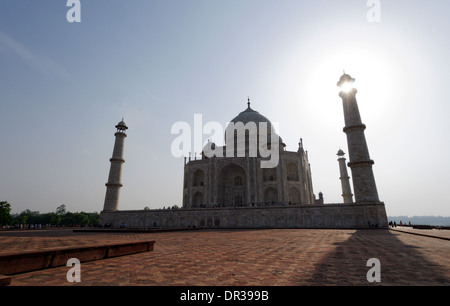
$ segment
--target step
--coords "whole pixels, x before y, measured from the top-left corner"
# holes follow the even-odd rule
[[[76,247],[42,251],[37,251],[12,254],[0,255],[0,275],[10,275],[44,269],[65,266],[70,258],[76,258],[81,262],[85,262],[144,252],[153,251],[155,241],[139,241],[141,242],[121,243],[83,247]]]

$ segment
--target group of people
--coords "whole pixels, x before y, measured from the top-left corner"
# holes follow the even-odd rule
[[[193,205],[192,208],[212,208],[233,207],[260,207],[273,206],[298,205],[298,203],[293,203],[289,201],[287,204],[283,202],[279,202],[267,201],[269,202],[254,203],[246,204],[240,203],[242,204],[236,204],[232,206],[228,206],[223,204],[215,204],[209,205],[205,204]],[[162,209],[171,209],[170,207],[165,208],[164,206]]]
[[[396,221],[390,221],[389,223],[389,227],[397,227],[397,225]],[[410,221],[409,220],[408,225],[403,223],[401,222],[403,221],[399,221],[399,226],[412,226]]]
[[[10,226],[9,228],[18,229],[41,229],[49,227],[51,227],[51,225],[49,224],[14,224],[14,226]]]

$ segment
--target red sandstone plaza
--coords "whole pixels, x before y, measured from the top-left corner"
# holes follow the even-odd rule
[[[220,286],[345,286],[349,285],[366,286],[423,286],[450,286],[450,235],[449,231],[396,229],[363,229],[359,230],[329,229],[196,230],[146,233],[126,232],[75,232],[71,229],[58,230],[0,231],[0,256],[50,250],[59,250],[116,243],[126,243],[142,241],[155,241],[153,251],[143,252],[81,263],[80,282],[69,282],[66,277],[70,267],[64,266],[11,275],[11,286]],[[367,276],[370,267],[366,263],[371,257],[380,261],[380,282],[369,282]]]

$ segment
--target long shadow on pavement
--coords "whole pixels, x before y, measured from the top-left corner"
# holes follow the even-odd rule
[[[397,234],[390,231],[381,230],[357,230],[347,241],[335,243],[336,249],[315,266],[315,272],[308,282],[312,285],[394,285],[413,286],[450,285],[448,261],[443,250],[450,247],[450,242],[428,237],[420,237],[416,239],[407,237],[407,241],[417,242],[417,246],[403,243],[398,237],[405,234]],[[381,282],[369,283],[366,275],[373,266],[366,266],[369,258],[377,258],[380,262],[380,268]],[[426,251],[432,251],[436,254],[442,253],[442,259],[446,259],[444,264],[429,260],[419,251],[425,247],[430,248]],[[428,241],[424,243],[423,239],[435,239],[435,241]]]

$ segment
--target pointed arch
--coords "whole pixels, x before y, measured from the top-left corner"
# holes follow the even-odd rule
[[[193,186],[203,186],[204,184],[204,171],[200,169],[198,169],[194,171],[193,176]]]
[[[244,168],[234,163],[230,163],[221,169],[219,173],[218,184],[218,204],[224,206],[243,206],[247,205],[246,200],[247,176]]]
[[[199,191],[198,191],[193,195],[192,202],[192,208],[197,208],[202,207],[204,203],[203,200],[203,193],[202,193]]]
[[[295,187],[291,187],[289,190],[289,198],[290,204],[294,205],[297,204],[301,204],[301,198],[299,189]]]
[[[262,169],[263,175],[263,181],[276,181],[277,179],[277,168],[275,167],[273,168],[264,168]]]
[[[298,166],[296,163],[291,161],[286,164],[287,180],[290,181],[299,181],[299,171]]]
[[[267,187],[264,191],[264,202],[267,204],[277,204],[278,202],[278,192],[275,188],[271,187]]]

